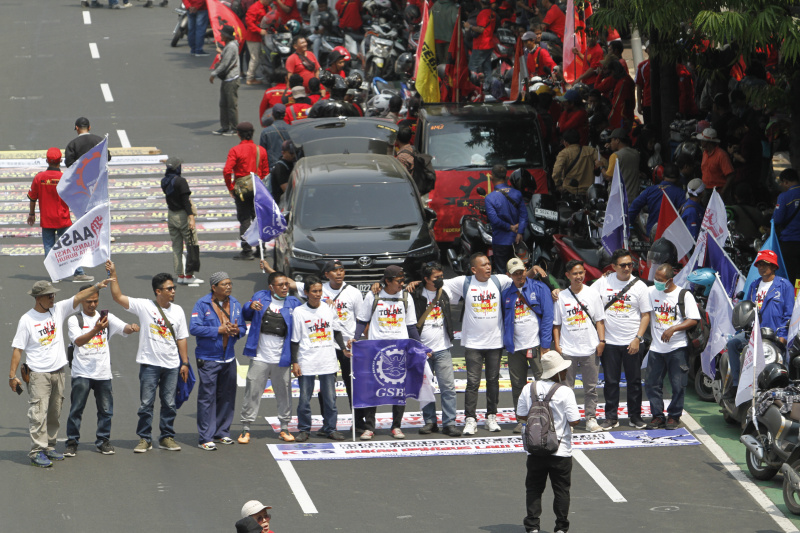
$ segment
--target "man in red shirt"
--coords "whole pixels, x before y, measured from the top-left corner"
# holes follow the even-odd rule
[[[696,104],[695,97],[694,80],[692,74],[686,66],[680,63],[676,63],[676,70],[678,78],[679,100],[679,113],[685,118],[692,118],[698,115],[699,112]]]
[[[361,14],[361,0],[338,0],[335,5],[336,10],[339,18],[339,27],[354,38],[358,37],[357,41],[359,42],[364,39],[360,32],[363,25]]]
[[[732,184],[735,173],[734,167],[731,163],[728,153],[719,146],[720,140],[717,135],[717,131],[712,128],[707,128],[695,138],[700,142],[703,152],[701,167],[703,184],[705,185],[707,195],[710,195],[714,188],[720,188],[720,193],[724,198],[728,198],[728,188]]]
[[[302,23],[302,19],[299,11],[297,7],[297,0],[273,0],[276,11],[277,18],[276,19],[276,24],[280,26],[285,24],[291,20],[295,20]]]
[[[542,34],[542,39],[544,40],[562,43],[564,37],[566,16],[557,5],[549,0],[541,0],[542,10],[546,13],[542,23],[546,25],[548,30]]]
[[[627,70],[617,61],[615,56],[608,56],[604,61],[605,67],[610,74],[595,87],[603,93],[611,93],[610,99],[612,108],[609,118],[609,127],[614,129],[619,128],[630,128],[634,120],[635,85]]]
[[[651,96],[650,73],[650,63],[648,58],[639,64],[636,70],[635,80],[637,104],[638,110],[642,116],[644,124],[650,124],[652,119],[651,112]],[[647,44],[644,49],[649,54],[649,44]]]
[[[59,148],[53,147],[46,152],[47,170],[39,173],[35,176],[28,194],[30,202],[30,210],[27,220],[28,226],[34,226],[36,219],[35,209],[37,201],[39,202],[40,220],[45,257],[49,252],[58,238],[67,231],[72,224],[69,209],[57,192],[57,187],[62,175],[60,168],[62,154]],[[83,270],[80,266],[75,272],[72,281],[86,283],[95,280],[92,276],[85,275]]]
[[[490,2],[487,0],[481,0],[481,10],[477,17],[476,24],[473,25],[468,22],[464,22],[464,26],[465,30],[473,33],[473,47],[469,62],[469,69],[474,72],[483,73],[485,78],[489,78],[492,72],[491,63],[491,57],[494,46],[494,34],[497,20],[495,12],[490,7]]]
[[[264,122],[272,115],[267,112],[276,104],[281,102],[288,89],[287,87],[288,73],[285,68],[279,67],[274,70],[271,76],[272,87],[266,90],[262,98],[259,108],[259,115],[262,126],[265,126]]]
[[[254,260],[255,256],[250,244],[242,238],[255,217],[254,200],[254,184],[250,175],[252,171],[259,179],[263,179],[268,173],[268,159],[266,150],[262,147],[255,145],[252,140],[254,129],[252,124],[248,122],[240,122],[236,129],[241,142],[229,151],[223,173],[225,182],[231,196],[235,201],[237,216],[240,225],[241,253],[234,256],[234,260]]]
[[[561,134],[571,129],[575,129],[580,134],[580,143],[583,147],[588,144],[589,125],[587,112],[585,111],[580,93],[574,89],[570,89],[561,96],[555,98],[562,103],[563,109],[558,120],[558,129]]]
[[[304,87],[307,87],[308,81],[314,77],[319,77],[320,64],[314,54],[308,48],[308,43],[306,38],[302,35],[298,35],[293,38],[292,46],[295,52],[288,57],[286,61],[286,68],[290,75],[297,74],[302,77]]]
[[[529,76],[537,76],[544,77],[549,76],[556,65],[548,51],[539,46],[539,40],[534,32],[528,31],[523,34],[521,38],[525,49],[527,70]]]
[[[581,82],[593,87],[597,80],[597,75],[600,70],[602,61],[604,57],[604,52],[598,41],[597,32],[594,30],[590,30],[587,37],[587,49],[585,53],[581,53],[579,48],[574,48],[573,53],[582,60],[583,60],[587,67],[583,74],[576,80],[576,84]]]
[[[245,33],[244,37],[250,57],[246,75],[246,85],[256,85],[263,82],[255,79],[255,75],[261,53],[261,45],[263,37],[268,32],[260,27],[261,22],[267,11],[267,7],[273,0],[256,0],[247,11],[245,18]]]

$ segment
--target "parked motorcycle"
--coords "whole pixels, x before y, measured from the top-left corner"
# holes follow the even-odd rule
[[[301,29],[300,23],[296,21],[292,20],[286,24],[279,27],[273,32],[268,30],[266,35],[264,35],[263,40],[267,62],[267,67],[270,72],[276,68],[285,66],[286,61],[293,52],[291,42],[294,35],[298,33]],[[266,19],[262,24],[262,28],[267,24]]]
[[[323,33],[318,34],[319,44],[319,54],[317,59],[323,68],[328,68],[328,57],[335,48],[342,46],[346,49],[351,57],[355,59],[358,54],[358,47],[354,39],[337,26],[333,24],[333,16],[328,12],[324,12],[319,14],[319,23]],[[350,67],[356,66],[351,63]]]
[[[704,374],[702,370],[700,358],[694,352],[690,352],[689,361],[689,379],[693,382],[696,393],[701,401],[714,402],[713,385],[713,379]],[[696,300],[705,310],[711,289],[716,278],[716,274],[714,270],[710,268],[700,268],[690,273],[687,279],[691,284],[691,291]],[[718,356],[715,360],[715,362],[719,360]]]
[[[467,207],[473,212],[462,216],[460,223],[461,234],[454,242],[454,246],[447,250],[448,261],[457,275],[468,274],[470,270],[469,259],[472,254],[482,252],[491,258],[492,252],[492,229],[487,216],[484,202],[479,200]],[[475,190],[480,196],[485,197],[486,189],[480,187]]]
[[[364,60],[364,69],[368,79],[378,76],[389,80],[394,74],[394,67],[396,59],[407,50],[400,33],[400,29],[397,15],[390,7],[377,8],[370,24],[366,29],[364,40],[358,46]]]

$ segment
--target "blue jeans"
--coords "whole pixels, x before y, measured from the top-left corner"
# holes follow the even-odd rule
[[[58,238],[66,232],[70,227],[65,227],[56,229],[52,228],[42,228],[42,237],[45,257],[46,257],[55,244]],[[75,270],[74,275],[84,275],[83,267],[79,267]]]
[[[160,432],[159,440],[175,436],[174,425],[176,414],[176,408],[175,399],[180,367],[170,369],[154,365],[142,364],[139,371],[140,387],[140,407],[138,411],[139,420],[137,427],[137,435],[141,438],[152,441],[151,435],[156,389],[159,388],[159,397],[161,405],[159,426]]]
[[[472,50],[468,65],[470,70],[477,73],[484,73],[487,80],[492,74],[491,60],[492,50],[492,49],[485,50]]]
[[[729,365],[733,386],[738,386],[741,371],[740,362],[741,353],[747,345],[749,341],[748,337],[744,331],[740,331],[728,340],[727,345]]]
[[[457,397],[455,389],[454,375],[450,350],[446,350],[434,352],[428,363],[436,376],[440,389],[442,412],[442,425],[446,427],[455,424],[457,404]],[[425,423],[437,424],[436,409],[436,402],[431,402],[422,409],[423,416]]]
[[[97,427],[95,444],[100,445],[102,441],[110,439],[111,423],[113,412],[112,379],[98,380],[81,377],[73,377],[71,381],[71,406],[67,422],[67,439],[77,444],[80,438],[80,428],[83,414],[90,391],[93,389],[97,408]]]
[[[670,353],[662,354],[651,350],[648,357],[647,374],[645,382],[645,391],[650,403],[652,417],[664,417],[663,387],[664,377],[668,374],[672,391],[672,397],[667,414],[669,418],[677,419],[681,417],[683,410],[685,391],[688,380],[687,348],[679,348]]]
[[[191,53],[199,53],[203,52],[204,39],[209,20],[209,15],[207,10],[200,10],[195,13],[188,13],[188,32],[187,37],[189,44]]]
[[[197,366],[198,372],[197,395],[197,424],[200,444],[230,436],[230,427],[233,419],[236,390],[236,361],[224,362],[205,360],[198,360]]]
[[[310,401],[314,391],[315,376],[320,382],[320,395],[323,401],[323,424],[322,428],[325,433],[329,434],[336,430],[337,416],[335,383],[336,379],[336,373],[316,376],[312,375],[300,375],[299,380],[300,394],[297,411],[298,421],[298,430],[302,432],[310,432],[311,428],[311,421],[312,413],[310,405]]]

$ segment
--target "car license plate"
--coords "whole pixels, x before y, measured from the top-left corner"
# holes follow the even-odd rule
[[[363,294],[369,292],[371,288],[371,284],[362,283],[357,285],[358,290]]]
[[[540,217],[547,220],[556,221],[559,219],[558,212],[556,211],[540,208],[535,208],[534,213],[535,217]]]

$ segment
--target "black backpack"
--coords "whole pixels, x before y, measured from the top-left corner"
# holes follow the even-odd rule
[[[72,369],[72,364],[74,357],[74,351],[75,347],[73,343],[70,343],[66,349],[66,354],[68,362],[68,366]],[[84,323],[82,314],[82,312],[75,313],[78,323],[81,330],[82,331],[84,327]]]
[[[687,347],[691,355],[698,355],[702,353],[706,347],[710,336],[710,321],[706,311],[700,302],[696,302],[701,319],[699,320],[695,326],[686,331],[687,339]],[[683,318],[686,319],[685,310],[685,294],[689,291],[682,288],[679,294],[678,305]]]
[[[432,156],[414,150],[412,154],[414,159],[414,167],[412,177],[419,191],[419,195],[424,195],[433,190],[435,185],[436,175],[432,165]]]
[[[533,381],[530,388],[531,398],[531,405],[527,417],[527,424],[523,433],[523,444],[526,451],[532,455],[539,456],[548,456],[557,452],[561,442],[558,438],[550,405],[550,401],[558,388],[563,385],[555,382],[543,400],[539,401],[536,391],[536,382]]]

